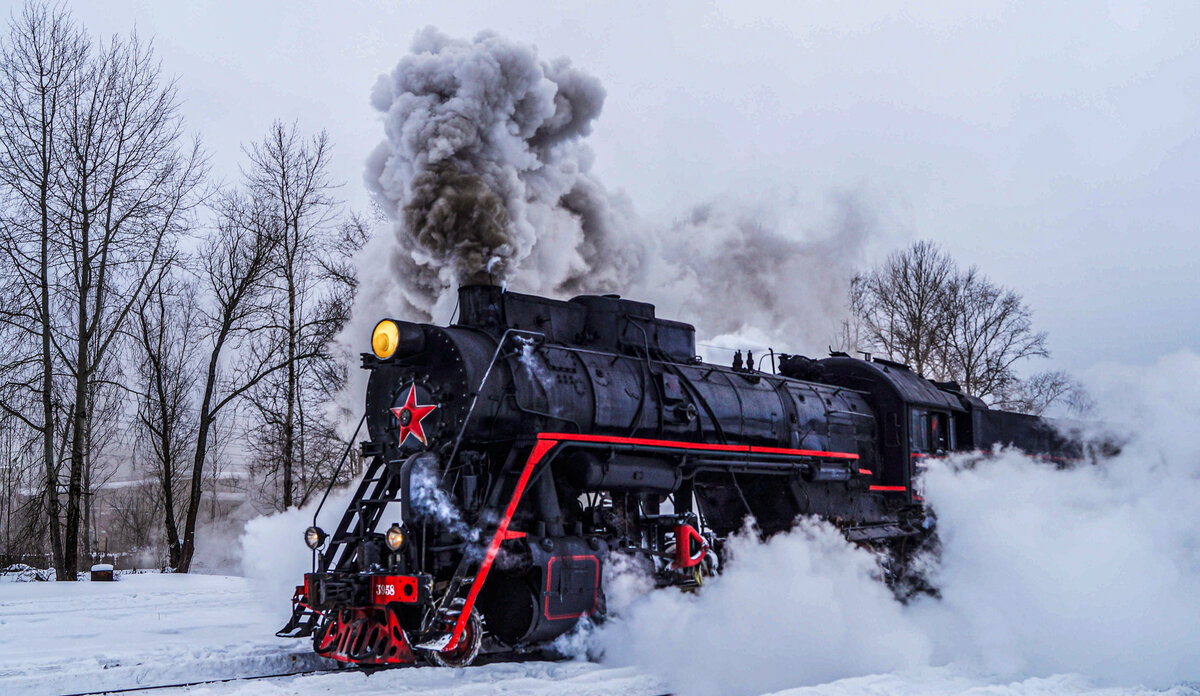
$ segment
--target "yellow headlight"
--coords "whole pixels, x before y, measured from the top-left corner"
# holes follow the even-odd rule
[[[383,359],[390,357],[395,352],[398,345],[399,331],[397,325],[391,320],[385,319],[377,324],[372,335],[372,347],[375,354],[378,358]]]

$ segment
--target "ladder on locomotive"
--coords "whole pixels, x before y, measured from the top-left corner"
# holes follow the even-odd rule
[[[400,487],[400,476],[379,456],[372,458],[350,504],[343,516],[334,534],[330,537],[328,550],[318,556],[316,572],[323,573],[332,570],[347,570],[352,562],[359,543],[376,528],[388,504],[395,501]],[[297,604],[287,625],[275,635],[282,637],[306,637],[315,630],[320,614],[301,604]]]

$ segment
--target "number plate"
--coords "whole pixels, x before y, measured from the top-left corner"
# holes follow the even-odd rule
[[[372,601],[376,604],[386,604],[391,602],[410,603],[417,603],[419,596],[418,578],[411,576],[373,576],[372,581]]]

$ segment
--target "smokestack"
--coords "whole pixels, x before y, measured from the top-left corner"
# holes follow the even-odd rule
[[[460,288],[458,292],[459,306],[459,324],[484,328],[494,328],[506,326],[503,304],[503,289],[495,285],[467,285]]]

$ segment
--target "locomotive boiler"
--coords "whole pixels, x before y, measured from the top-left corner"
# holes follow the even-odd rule
[[[722,366],[697,359],[693,326],[656,317],[654,306],[613,296],[584,296],[562,301],[505,291],[495,286],[467,286],[459,290],[459,322],[445,327],[387,319],[377,325],[361,365],[370,372],[365,407],[364,473],[353,498],[332,535],[314,526],[304,534],[314,553],[313,568],[295,594],[293,616],[279,635],[312,637],[317,654],[359,665],[407,664],[423,658],[441,665],[466,666],[483,651],[534,649],[604,611],[604,567],[620,554],[641,565],[659,586],[695,587],[719,568],[724,540],[752,521],[761,535],[784,531],[805,515],[835,523],[850,541],[880,548],[901,559],[929,534],[930,521],[920,499],[919,476],[924,458],[1008,443],[1044,455],[1069,455],[1071,446],[1041,419],[989,409],[951,383],[931,383],[899,363],[835,353],[821,361],[781,354],[776,371],[755,370],[754,362]]]

